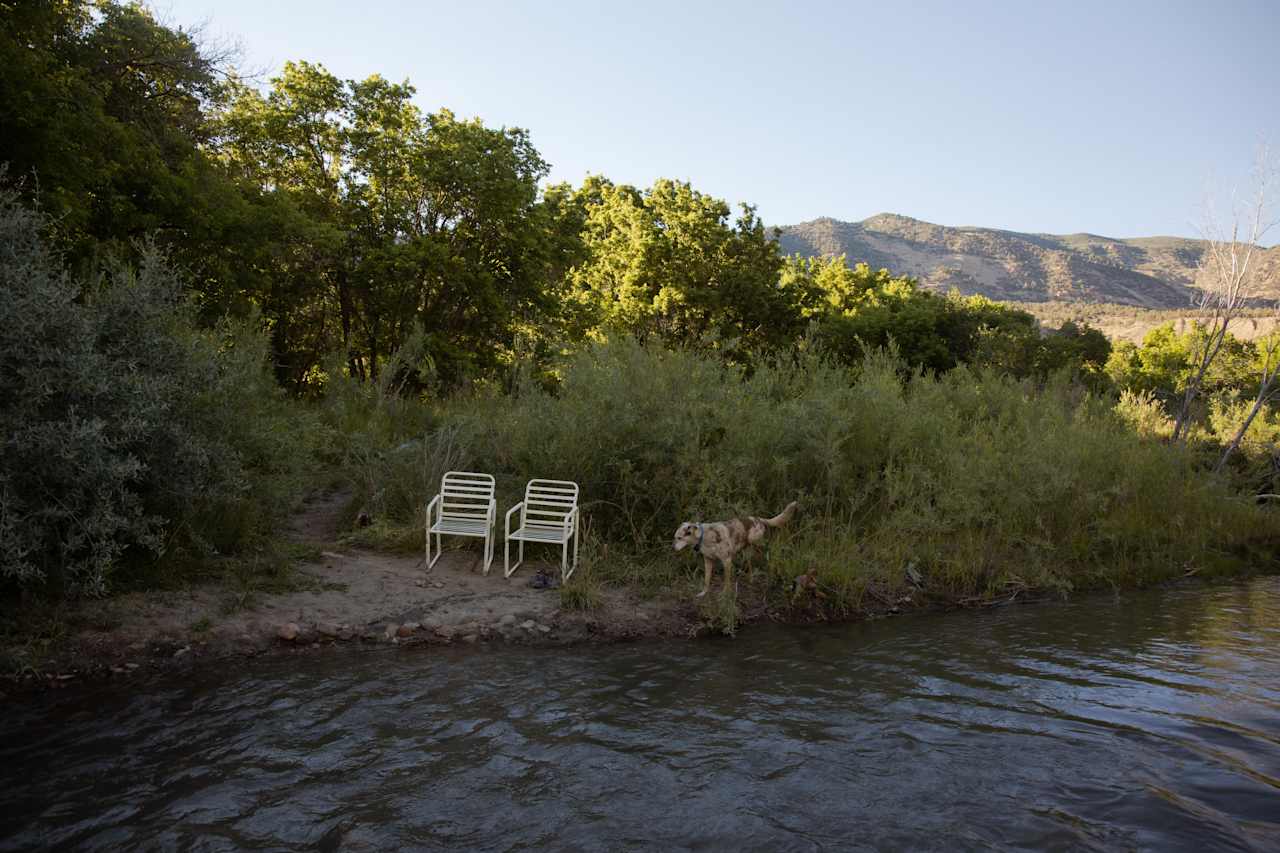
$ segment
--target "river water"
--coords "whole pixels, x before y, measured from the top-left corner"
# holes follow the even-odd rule
[[[417,650],[282,657],[128,688],[111,685],[11,704],[0,723],[0,848],[132,849],[667,849],[796,850],[1136,849],[1185,850],[1280,849],[1280,578],[1233,584],[812,628],[749,627],[736,639],[563,649]]]

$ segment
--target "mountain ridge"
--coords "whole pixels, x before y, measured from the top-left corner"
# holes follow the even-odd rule
[[[851,263],[863,262],[917,278],[925,288],[944,292],[955,289],[966,295],[980,294],[994,299],[1019,302],[1053,301],[1114,304],[1157,309],[1183,309],[1194,303],[1204,284],[1198,268],[1206,245],[1204,240],[1165,236],[1113,238],[1087,232],[1062,235],[1015,231],[977,226],[945,226],[886,211],[854,223],[826,217],[779,228],[779,242],[784,253],[811,256],[845,255]],[[1280,248],[1261,249],[1258,298],[1280,297]]]

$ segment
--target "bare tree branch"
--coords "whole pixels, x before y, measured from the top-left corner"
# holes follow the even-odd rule
[[[1254,173],[1254,191],[1247,207],[1242,208],[1233,193],[1229,229],[1224,229],[1212,206],[1212,198],[1207,203],[1201,230],[1206,246],[1201,262],[1201,279],[1206,282],[1198,306],[1206,336],[1193,352],[1191,374],[1184,390],[1182,403],[1175,421],[1172,440],[1185,440],[1189,430],[1194,403],[1200,395],[1205,377],[1224,345],[1229,326],[1257,291],[1257,257],[1260,242],[1277,222],[1269,216],[1269,194],[1275,179],[1275,170],[1265,144],[1259,150]],[[1273,369],[1269,375],[1265,370],[1262,378],[1268,388],[1275,378]],[[1233,443],[1227,450],[1227,455],[1235,448]],[[1225,455],[1218,467],[1225,463]]]

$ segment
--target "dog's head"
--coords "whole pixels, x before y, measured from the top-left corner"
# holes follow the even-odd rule
[[[699,525],[692,522],[687,522],[680,525],[675,534],[674,539],[674,550],[680,551],[687,547],[693,546],[697,544],[700,538],[699,531]]]

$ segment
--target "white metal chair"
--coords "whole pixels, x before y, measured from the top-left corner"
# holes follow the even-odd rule
[[[579,488],[575,482],[558,480],[534,479],[527,483],[524,500],[511,508],[505,517],[505,535],[504,574],[508,579],[524,561],[524,542],[560,544],[562,548],[562,580],[567,580],[576,568],[578,553],[579,510],[577,504]],[[510,544],[513,539],[519,543],[518,561],[515,566],[510,566]],[[520,512],[519,526],[515,531],[511,530],[512,514]],[[568,552],[570,538],[573,540],[573,563],[569,565]]]
[[[441,534],[481,538],[485,539],[483,572],[487,575],[494,557],[493,535],[496,522],[495,480],[491,475],[471,472],[449,471],[442,477],[440,491],[429,503],[426,510],[426,566],[429,571],[439,559],[442,553]],[[432,556],[432,534],[436,539],[435,557]],[[436,514],[433,523],[433,508]]]

